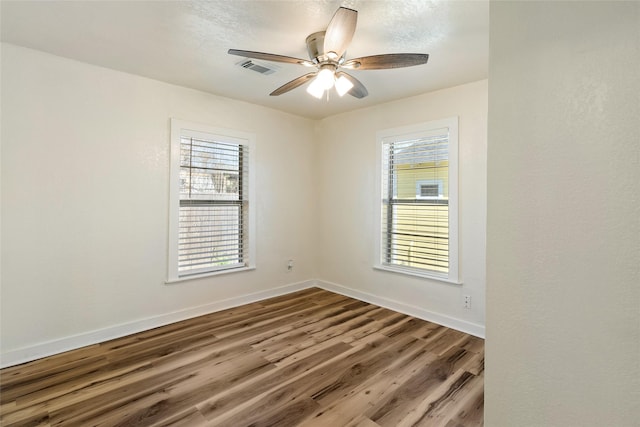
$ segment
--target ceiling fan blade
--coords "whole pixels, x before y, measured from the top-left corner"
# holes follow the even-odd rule
[[[228,54],[251,58],[259,59],[268,61],[277,62],[297,64],[308,66],[315,66],[315,64],[308,60],[280,55],[273,54],[260,52],[241,50],[233,49],[229,49]]]
[[[369,56],[347,60],[342,66],[349,69],[366,70],[389,69],[406,67],[425,64],[428,60],[429,54],[424,54],[400,53],[398,54],[385,54]]]
[[[285,93],[302,85],[308,81],[314,78],[317,74],[317,72],[312,72],[299,77],[286,83],[271,93],[270,96],[277,96]]]
[[[368,94],[366,87],[357,79],[349,74],[341,71],[336,72],[336,77],[339,78],[343,76],[349,80],[353,84],[353,88],[350,89],[348,93],[353,96],[359,99],[366,97]]]
[[[327,28],[324,39],[324,53],[328,55],[331,59],[336,60],[341,57],[346,50],[352,39],[355,32],[357,20],[357,11],[348,8],[340,7],[333,16]],[[336,53],[334,58],[330,52]]]

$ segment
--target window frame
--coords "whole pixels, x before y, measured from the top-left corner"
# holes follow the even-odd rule
[[[167,284],[205,277],[251,270],[256,268],[255,195],[255,134],[246,132],[216,127],[172,118],[170,122],[170,175],[169,198],[169,223]],[[212,268],[202,272],[180,275],[178,267],[179,249],[180,185],[180,162],[181,140],[184,136],[236,145],[241,145],[248,148],[248,158],[243,158],[242,162],[247,162],[246,175],[241,178],[247,183],[247,194],[242,196],[247,202],[246,223],[243,228],[247,234],[247,247],[245,251],[247,261],[236,267],[220,269]]]
[[[458,155],[458,116],[448,118],[382,130],[378,131],[376,135],[376,161],[374,221],[375,227],[374,261],[373,268],[381,270],[456,284],[461,284],[459,272],[459,205],[458,200],[459,194],[458,171],[459,162]],[[384,207],[383,192],[384,186],[389,186],[388,182],[383,182],[383,152],[385,143],[402,141],[420,137],[442,128],[449,128],[448,151],[448,204],[449,208],[448,219],[448,260],[449,264],[448,273],[442,273],[422,268],[397,265],[384,262],[383,258],[383,248],[384,240],[383,236],[382,211]]]

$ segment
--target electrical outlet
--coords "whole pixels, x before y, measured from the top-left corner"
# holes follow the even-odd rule
[[[292,271],[294,267],[294,263],[292,259],[290,259],[289,261],[288,259],[287,267],[287,271]]]
[[[463,307],[466,309],[470,309],[471,307],[471,296],[469,295],[464,295],[463,298]]]

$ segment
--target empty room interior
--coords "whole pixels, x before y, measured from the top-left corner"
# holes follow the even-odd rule
[[[640,416],[640,1],[364,1],[1,1],[1,102],[0,425],[309,426],[603,426],[634,427]]]

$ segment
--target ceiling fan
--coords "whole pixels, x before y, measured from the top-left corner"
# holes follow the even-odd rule
[[[429,54],[404,53],[375,55],[346,60],[345,54],[355,32],[357,20],[357,10],[341,7],[336,12],[329,23],[326,31],[317,32],[307,36],[306,43],[310,60],[260,52],[232,49],[228,50],[228,54],[276,62],[297,64],[318,69],[286,83],[272,92],[270,96],[278,96],[311,81],[306,91],[317,98],[322,98],[324,92],[334,87],[340,96],[347,93],[357,98],[363,98],[368,95],[368,91],[359,80],[340,69],[367,70],[373,70],[399,68],[425,64],[428,60]]]

